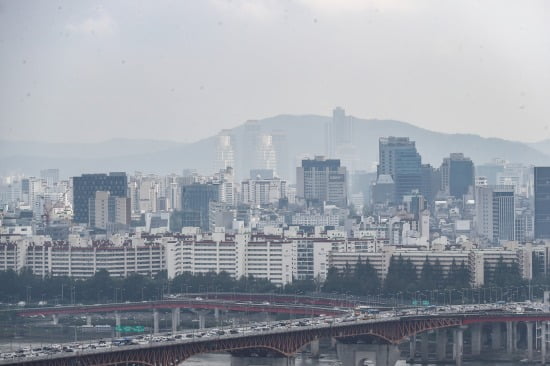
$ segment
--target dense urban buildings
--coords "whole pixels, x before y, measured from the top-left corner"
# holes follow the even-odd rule
[[[183,273],[226,272],[234,278],[252,275],[282,285],[298,281],[324,281],[331,267],[342,272],[360,260],[368,260],[382,281],[387,275],[391,261],[401,257],[412,263],[419,276],[425,263],[437,263],[444,272],[461,265],[473,287],[492,282],[493,271],[499,263],[516,266],[525,280],[547,275],[550,269],[550,168],[525,166],[500,159],[478,165],[461,153],[449,152],[439,167],[423,163],[415,142],[407,137],[384,136],[379,138],[379,161],[364,171],[355,168],[354,119],[341,108],[336,108],[326,130],[326,157],[310,154],[290,155],[286,133],[268,129],[257,121],[248,121],[241,131],[223,130],[218,134],[209,175],[200,174],[195,170],[181,169],[181,174],[160,175],[137,171],[130,173],[89,174],[66,179],[58,169],[43,169],[38,177],[17,175],[2,178],[0,182],[0,270],[30,268],[36,275],[87,278],[104,268],[114,276],[124,277],[134,273],[151,276],[166,270],[170,278]]]
[[[550,239],[550,167],[534,167],[534,226],[534,234],[536,239]]]

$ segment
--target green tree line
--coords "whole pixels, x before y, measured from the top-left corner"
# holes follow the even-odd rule
[[[372,295],[395,296],[400,293],[403,298],[412,298],[415,292],[441,290],[461,290],[470,288],[469,272],[465,263],[453,261],[448,271],[444,271],[439,260],[431,261],[427,256],[419,272],[411,261],[400,256],[392,256],[385,279],[381,278],[370,261],[359,258],[353,266],[348,263],[340,270],[334,267],[329,268],[324,284],[317,280],[294,280],[292,284],[280,287],[267,280],[251,276],[235,279],[225,272],[217,274],[213,272],[196,274],[184,273],[170,280],[164,271],[152,277],[133,274],[125,278],[111,277],[107,271],[101,270],[90,278],[78,280],[70,277],[42,277],[33,275],[27,268],[17,273],[11,270],[0,272],[0,302],[13,303],[20,301],[59,303],[70,304],[157,300],[170,293],[242,292],[261,293],[280,293],[303,294],[317,292],[363,296]],[[485,288],[518,286],[515,296],[519,296],[519,286],[527,286],[521,277],[518,263],[506,263],[501,256],[493,268],[485,267]],[[541,286],[550,286],[550,278],[538,277],[532,280],[532,285]],[[481,289],[471,290],[469,295],[471,300],[481,299]],[[497,291],[496,296],[505,297],[506,293]],[[483,296],[488,297],[485,290]]]

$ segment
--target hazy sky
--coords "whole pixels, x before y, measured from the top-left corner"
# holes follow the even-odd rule
[[[192,141],[238,125],[248,119],[257,119],[283,113],[329,115],[334,106],[341,104],[349,114],[364,118],[389,118],[405,121],[437,131],[470,133],[527,141],[550,138],[550,1],[475,1],[309,0],[53,1],[0,1],[0,139],[59,141],[97,141],[117,137],[166,139]]]

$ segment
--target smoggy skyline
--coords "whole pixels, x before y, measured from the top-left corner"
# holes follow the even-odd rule
[[[328,115],[339,104],[356,117],[400,120],[427,129],[451,133],[470,133],[522,141],[536,141],[550,138],[550,4],[542,0],[525,3],[509,1],[410,1],[298,0],[292,1],[211,0],[187,2],[165,1],[0,2],[0,135],[2,139],[62,142],[94,142],[118,137],[160,139],[191,142],[215,134],[221,129],[234,127],[249,119],[259,119],[283,113]]]

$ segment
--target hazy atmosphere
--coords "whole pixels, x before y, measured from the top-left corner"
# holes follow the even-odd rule
[[[550,67],[550,3],[546,1],[521,2],[517,1],[352,1],[305,0],[285,1],[211,0],[207,1],[77,1],[0,1],[0,135],[2,139],[56,142],[97,142],[115,137],[161,139],[190,142],[216,134],[220,129],[236,127],[248,119],[260,119],[285,113],[329,115],[334,106],[341,105],[355,117],[400,120],[431,130],[452,133],[469,133],[529,142],[550,138]]]

